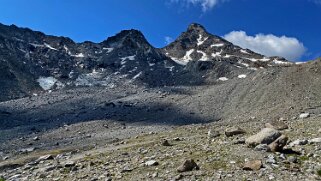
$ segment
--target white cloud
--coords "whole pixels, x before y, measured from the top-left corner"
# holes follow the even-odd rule
[[[232,31],[224,36],[225,39],[243,48],[247,48],[255,52],[268,56],[281,56],[289,60],[296,61],[300,59],[304,53],[305,53],[306,49],[303,44],[297,38],[283,36],[279,37],[271,34],[266,35],[262,34],[258,34],[254,36],[250,36],[245,33],[247,32],[241,31]]]
[[[167,45],[171,43],[172,41],[173,43],[173,38],[168,36],[165,36],[165,44]]]
[[[182,3],[187,6],[189,6],[191,4],[195,6],[201,6],[203,12],[205,12],[211,9],[217,5],[218,4],[229,0],[172,0],[169,2]]]

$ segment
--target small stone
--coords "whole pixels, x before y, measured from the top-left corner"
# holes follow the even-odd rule
[[[282,135],[273,142],[270,144],[269,145],[270,150],[273,152],[279,152],[283,150],[283,148],[286,144],[288,140],[288,137],[284,135]]]
[[[175,176],[174,180],[177,181],[182,179],[183,177],[184,176],[180,174],[176,176]]]
[[[73,161],[67,161],[64,165],[64,167],[69,167],[67,168],[75,166],[75,162]]]
[[[40,157],[35,161],[38,162],[46,160],[51,160],[55,158],[51,155],[45,155]]]
[[[163,146],[173,146],[167,141],[169,140],[164,139],[161,144]]]
[[[133,169],[128,167],[129,166],[125,166],[121,171],[121,173],[131,172]]]
[[[288,125],[283,122],[279,121],[271,121],[273,122],[266,123],[265,126],[266,128],[270,128],[278,130],[281,130],[288,129]]]
[[[233,144],[245,144],[245,139],[241,138],[242,139],[237,139],[233,141]]]
[[[257,145],[254,149],[255,151],[259,151],[270,152],[271,151],[269,146],[266,144],[261,144]]]
[[[229,128],[225,130],[225,135],[228,137],[235,136],[233,135],[245,134],[246,132],[242,129],[238,127],[231,127],[233,128]]]
[[[148,166],[157,166],[159,163],[158,162],[154,160],[152,160],[145,162],[145,165]]]
[[[179,167],[178,167],[177,171],[179,172],[183,172],[192,171],[194,169],[198,170],[199,168],[199,167],[195,162],[193,159],[187,159],[189,160],[185,160],[183,164]]]
[[[310,117],[310,113],[303,113],[299,115],[300,120],[301,119],[304,119]]]
[[[176,141],[181,141],[181,138],[177,137],[172,140]]]
[[[243,169],[244,170],[255,170],[253,171],[259,170],[261,169],[263,165],[262,166],[262,161],[260,160],[252,160],[254,161],[249,161],[244,164]]]
[[[298,162],[297,157],[293,156],[289,156],[287,160],[291,163],[297,163]]]
[[[220,136],[220,133],[218,131],[212,130],[210,129],[208,132],[208,139],[210,139]]]
[[[152,173],[152,178],[154,178],[158,177],[158,173],[157,172],[153,174]]]
[[[269,155],[267,161],[266,159],[266,163],[275,164],[276,164],[276,161],[274,155]]]
[[[320,133],[321,133],[321,128],[317,131]]]
[[[33,140],[36,141],[40,139],[38,137],[34,137]]]

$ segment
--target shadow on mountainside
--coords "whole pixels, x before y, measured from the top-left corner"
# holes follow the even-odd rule
[[[132,123],[144,125],[167,125],[171,126],[198,123],[204,123],[209,121],[191,112],[183,110],[172,104],[162,103],[157,101],[147,102],[127,101],[119,100],[100,102],[92,98],[83,98],[74,100],[73,99],[63,100],[55,103],[41,104],[36,107],[32,106],[27,108],[17,109],[8,107],[4,103],[0,104],[0,131],[4,135],[1,135],[0,142],[15,138],[26,136],[32,133],[52,130],[67,124],[73,124],[95,120],[111,120],[127,124]],[[21,105],[26,103],[20,102]],[[211,119],[215,120],[216,118]]]

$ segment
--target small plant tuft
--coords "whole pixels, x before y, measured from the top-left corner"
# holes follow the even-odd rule
[[[320,178],[321,176],[321,169],[317,170],[317,174]]]
[[[2,177],[0,177],[0,181],[7,181]]]

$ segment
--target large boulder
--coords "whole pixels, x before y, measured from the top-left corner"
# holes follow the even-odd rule
[[[258,133],[246,139],[245,141],[248,146],[254,147],[260,144],[269,144],[271,143],[282,135],[279,131],[271,128],[264,128]]]

